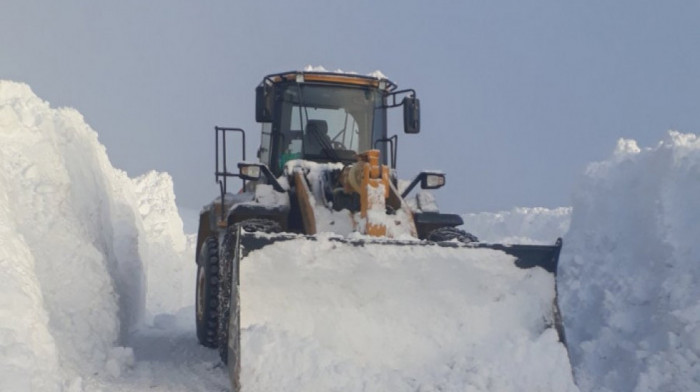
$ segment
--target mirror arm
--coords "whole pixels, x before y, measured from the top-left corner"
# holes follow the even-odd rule
[[[238,177],[244,180],[247,179],[253,181],[258,181],[260,177],[264,176],[268,184],[272,186],[275,191],[280,192],[286,192],[286,191],[277,180],[274,175],[266,165],[261,163],[249,163],[239,162],[238,166],[240,171],[244,167],[250,167],[252,166],[257,167],[260,169],[262,176],[254,177],[250,177],[240,173],[238,174],[230,174],[228,175]]]
[[[412,190],[426,175],[426,173],[422,172],[421,171],[414,179],[404,191],[402,193],[400,198],[405,199],[406,197]]]
[[[261,167],[263,173],[268,181],[269,184],[272,185],[273,189],[278,192],[282,192],[282,193],[286,192],[279,182],[277,180],[274,175],[266,165],[262,164]]]
[[[405,90],[400,90],[392,92],[387,95],[388,98],[391,98],[391,102],[384,106],[384,108],[394,108],[403,105],[403,102],[401,102],[397,103],[397,96],[401,94],[411,93],[410,94],[410,96],[415,97],[416,97],[416,93],[414,89],[403,89]]]

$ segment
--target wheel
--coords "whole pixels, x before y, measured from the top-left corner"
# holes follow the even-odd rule
[[[442,227],[434,230],[426,237],[430,241],[438,242],[449,241],[455,239],[463,243],[479,242],[478,238],[472,234],[460,229],[453,227],[448,226],[446,227]]]
[[[253,232],[275,233],[281,231],[281,226],[276,222],[264,219],[251,219],[236,224],[227,229],[222,244],[222,259],[219,271],[220,287],[218,306],[218,312],[221,316],[218,321],[218,346],[220,358],[229,367],[229,374],[234,391],[238,391],[240,387],[240,306],[239,283],[239,264],[241,257],[241,245],[239,239],[240,231]]]
[[[217,335],[218,321],[219,268],[219,263],[218,244],[215,237],[208,237],[204,242],[198,255],[197,262],[198,268],[197,272],[196,295],[196,327],[198,339],[201,345],[211,348],[216,348],[218,343]]]

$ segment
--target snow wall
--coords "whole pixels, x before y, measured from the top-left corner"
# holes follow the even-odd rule
[[[581,179],[574,195],[570,230],[564,239],[564,248],[560,261],[559,290],[572,363],[578,385],[582,391],[700,391],[700,141],[696,135],[672,132],[655,147],[641,149],[633,140],[620,140],[609,160],[590,164]]]
[[[112,167],[103,146],[78,112],[72,109],[54,109],[33,94],[28,85],[0,80],[0,282],[0,391],[49,391],[82,389],[80,375],[106,373],[117,376],[123,364],[133,359],[130,350],[118,346],[128,331],[157,313],[173,311],[192,301],[180,287],[194,281],[182,267],[186,241],[175,205],[171,179],[168,175],[152,172],[135,179]],[[167,296],[162,291],[166,285],[171,289]]]

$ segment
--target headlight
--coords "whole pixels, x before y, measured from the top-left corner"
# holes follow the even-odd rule
[[[260,178],[261,170],[260,166],[256,165],[250,165],[240,164],[239,166],[240,174],[241,178],[248,180],[256,180]]]

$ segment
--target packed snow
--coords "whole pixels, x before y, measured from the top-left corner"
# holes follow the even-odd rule
[[[621,140],[609,160],[591,164],[581,178],[570,209],[516,208],[504,212],[463,214],[466,229],[488,242],[551,244],[558,236],[565,236],[558,285],[573,370],[564,349],[541,315],[552,295],[553,278],[540,270],[518,270],[507,255],[487,250],[466,259],[454,249],[423,247],[342,247],[323,234],[318,241],[294,240],[251,254],[242,268],[243,380],[245,391],[291,390],[556,391],[580,391],[700,391],[700,268],[700,225],[700,141],[695,135],[671,132],[656,146],[641,149],[633,140]],[[152,172],[133,179],[111,165],[104,148],[77,110],[51,107],[23,84],[0,80],[0,281],[0,391],[225,391],[230,387],[216,352],[198,346],[194,329],[194,236],[184,234],[168,174]],[[435,201],[425,194],[415,199],[429,208]]]

